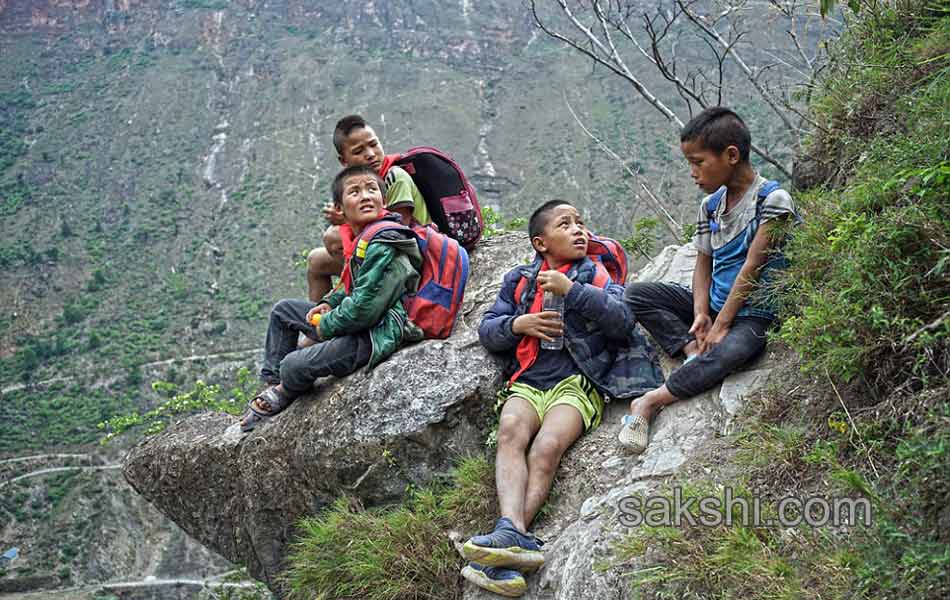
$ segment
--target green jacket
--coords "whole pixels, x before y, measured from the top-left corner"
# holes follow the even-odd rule
[[[332,291],[320,301],[332,307],[320,320],[320,334],[325,339],[369,330],[372,346],[372,353],[367,368],[371,369],[390,356],[403,344],[422,340],[422,330],[411,323],[401,300],[405,293],[417,291],[423,259],[416,241],[397,231],[383,231],[367,246],[364,258],[360,262],[355,256],[351,262],[353,285],[350,294],[341,289]]]

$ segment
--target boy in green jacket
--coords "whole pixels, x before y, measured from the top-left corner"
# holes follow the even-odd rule
[[[268,386],[251,401],[241,421],[242,430],[249,431],[259,422],[280,412],[296,397],[310,390],[315,380],[328,375],[345,376],[366,365],[371,369],[387,358],[404,343],[422,340],[422,332],[410,322],[401,300],[405,294],[417,290],[423,259],[415,239],[397,231],[383,231],[368,242],[358,240],[359,233],[367,226],[384,218],[400,222],[399,215],[387,212],[383,207],[382,180],[371,165],[354,165],[346,168],[335,177],[332,187],[334,206],[342,212],[345,222],[341,227],[347,259],[342,278],[342,285],[325,296],[317,303],[305,300],[283,299],[272,308],[265,341],[264,360],[260,376]],[[298,333],[302,333],[318,343],[297,350]]]

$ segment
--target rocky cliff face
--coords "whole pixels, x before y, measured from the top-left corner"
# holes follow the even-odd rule
[[[345,491],[371,506],[399,499],[408,483],[419,484],[446,470],[457,455],[483,451],[490,410],[501,379],[499,366],[480,348],[474,327],[497,291],[503,272],[529,256],[524,235],[506,234],[483,243],[475,254],[463,320],[450,340],[426,342],[401,351],[370,374],[361,373],[339,381],[320,381],[314,393],[295,402],[286,413],[243,438],[232,417],[208,414],[186,419],[134,448],[126,459],[125,475],[132,486],[191,535],[233,561],[246,563],[254,576],[274,584],[297,518],[319,510]],[[603,425],[577,443],[561,465],[549,514],[540,523],[538,534],[546,541],[547,564],[533,577],[528,599],[628,599],[620,571],[595,569],[609,554],[611,544],[627,532],[618,519],[619,500],[635,492],[648,492],[682,466],[700,445],[728,429],[744,398],[768,380],[768,366],[759,365],[728,378],[721,388],[667,408],[657,417],[648,450],[636,459],[619,453],[615,442],[624,403],[610,404]],[[666,248],[640,275],[640,279],[689,282],[695,251],[687,246]],[[471,587],[465,595],[470,600],[494,597]]]
[[[505,234],[483,242],[472,255],[472,272],[461,318],[452,337],[444,341],[427,341],[402,350],[371,372],[355,374],[343,380],[321,380],[312,394],[299,399],[281,415],[248,435],[242,435],[234,417],[211,413],[189,418],[135,447],[126,458],[125,477],[135,489],[191,535],[229,559],[247,565],[251,574],[273,586],[298,518],[318,511],[344,492],[360,499],[367,507],[400,500],[409,484],[419,485],[448,470],[459,456],[483,451],[494,395],[502,381],[500,367],[479,345],[475,328],[487,305],[493,301],[505,271],[531,257],[525,234]]]

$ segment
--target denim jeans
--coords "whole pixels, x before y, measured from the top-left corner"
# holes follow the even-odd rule
[[[341,378],[368,364],[373,346],[368,332],[336,337],[302,349],[297,349],[298,334],[303,333],[313,339],[317,339],[316,329],[306,321],[307,312],[317,304],[306,300],[285,299],[278,302],[272,309],[265,341],[263,366],[260,375],[264,381],[273,384],[282,383],[286,390],[295,394],[304,393],[310,389],[317,378],[331,375]]]
[[[766,332],[774,321],[765,318],[740,316],[735,318],[726,336],[721,342],[676,370],[667,378],[666,385],[671,394],[681,399],[697,395],[722,382],[730,373],[751,362],[763,352],[766,344]],[[684,347],[695,338],[689,331],[695,317],[693,309],[693,294],[687,287],[670,283],[642,282],[629,284],[625,292],[625,298],[635,317],[669,355],[675,357],[681,354]],[[711,312],[710,316],[715,323],[717,313]]]

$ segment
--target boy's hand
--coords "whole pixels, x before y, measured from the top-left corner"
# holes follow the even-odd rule
[[[322,209],[324,217],[331,223],[329,224],[338,226],[344,224],[344,219],[342,211],[338,209],[331,203],[326,203]]]
[[[306,322],[311,323],[312,319],[315,314],[325,314],[331,310],[330,305],[325,303],[321,303],[314,307],[309,310],[306,316]]]
[[[689,333],[694,335],[698,347],[699,353],[705,352],[706,348],[706,338],[711,327],[713,325],[711,317],[705,313],[697,313],[694,318],[694,322],[689,330]]]
[[[545,311],[539,313],[522,315],[516,318],[512,324],[512,331],[517,335],[525,335],[547,341],[553,341],[552,336],[557,336],[562,335],[563,327],[559,313],[552,311]]]
[[[567,296],[573,283],[566,275],[556,270],[543,271],[538,274],[537,281],[543,291],[550,291],[561,296]]]
[[[699,344],[703,347],[701,351],[704,352],[710,349],[721,342],[726,337],[731,327],[717,320],[709,330],[704,339],[703,343]]]

